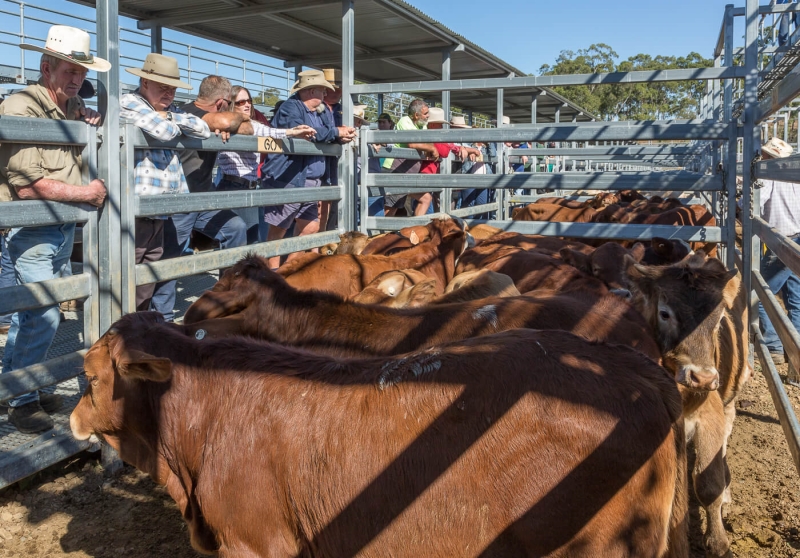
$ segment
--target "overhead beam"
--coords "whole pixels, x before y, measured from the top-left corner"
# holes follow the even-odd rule
[[[232,9],[228,6],[221,8],[204,9],[200,8],[191,12],[181,9],[171,9],[160,12],[150,19],[141,20],[137,22],[137,29],[149,29],[156,26],[182,26],[224,20],[245,18],[257,15],[295,11],[316,8],[324,5],[339,4],[338,0],[277,0],[264,5],[243,6]]]
[[[439,53],[446,51],[451,52],[464,51],[464,44],[458,44],[456,45],[441,45],[425,47],[407,48],[388,51],[378,51],[367,53],[360,53],[355,56],[355,61],[361,61],[378,60]],[[337,65],[341,63],[341,57],[330,53],[325,53],[291,59],[284,62],[284,67],[292,67],[299,63],[308,66],[323,66],[333,64]]]
[[[744,78],[747,73],[743,66],[730,67],[624,72],[588,74],[553,75],[504,78],[440,81],[396,83],[388,87],[384,85],[356,85],[354,92],[361,94],[422,91],[429,92],[446,90],[477,89],[522,89],[577,85],[589,85],[619,83],[646,83],[672,81],[728,79]]]

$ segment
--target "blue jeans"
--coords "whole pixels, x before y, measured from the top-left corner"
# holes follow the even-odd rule
[[[13,266],[6,244],[5,235],[0,234],[0,289],[7,287],[11,287],[16,285],[16,279]],[[7,325],[11,323],[13,313],[0,315],[0,325]]]
[[[761,259],[761,273],[773,294],[782,296],[789,318],[796,330],[800,331],[800,280],[769,248]],[[770,352],[783,353],[783,346],[761,303],[759,303],[759,312],[760,328],[765,342]],[[800,244],[800,237],[794,237],[793,241]]]
[[[193,229],[219,241],[222,249],[247,245],[247,224],[231,210],[221,210],[172,215],[171,220],[175,227],[170,226],[169,222],[165,224],[164,237],[164,253],[162,259],[176,258],[185,254]],[[172,321],[174,317],[174,308],[176,297],[176,280],[158,283],[151,300],[151,309],[162,313],[167,321]]]
[[[69,259],[72,251],[75,227],[74,223],[41,227],[31,227],[12,229],[6,240],[6,245],[15,270],[16,282],[19,285],[59,278],[66,275],[65,269],[69,266]],[[9,372],[44,361],[48,350],[55,336],[60,320],[59,305],[22,311],[14,314],[5,349],[2,372]],[[33,391],[9,402],[10,406],[15,407],[38,400],[38,391]]]

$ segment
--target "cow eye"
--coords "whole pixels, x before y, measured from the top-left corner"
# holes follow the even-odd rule
[[[670,318],[670,313],[664,310],[660,310],[659,313],[659,318],[664,321],[668,321]]]

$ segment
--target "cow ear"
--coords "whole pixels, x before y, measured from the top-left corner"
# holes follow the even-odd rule
[[[123,354],[118,357],[116,361],[116,368],[121,377],[130,380],[139,380],[159,382],[166,382],[172,377],[172,364],[169,359],[156,357],[144,352],[135,350],[128,351],[124,350]]]
[[[637,263],[641,261],[644,256],[645,252],[645,246],[640,242],[636,242],[630,250],[630,255]]]
[[[733,308],[734,302],[739,292],[741,283],[741,277],[737,270],[734,269],[728,272],[726,276],[727,281],[723,290],[723,298],[725,303],[728,308]]]
[[[207,291],[196,300],[187,311],[184,317],[184,324],[190,324],[201,320],[212,319],[227,316],[238,312],[245,308],[251,301],[254,295],[253,291],[248,291],[244,294],[236,291]]]
[[[565,263],[574,267],[585,273],[592,274],[590,262],[590,257],[578,251],[566,247],[559,249],[559,254],[560,254]]]

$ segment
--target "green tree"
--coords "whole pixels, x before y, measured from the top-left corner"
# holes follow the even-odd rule
[[[253,101],[255,105],[257,105],[269,107],[273,107],[280,99],[280,93],[278,89],[269,87],[271,88],[267,88],[258,94],[253,96]]]
[[[705,91],[705,82],[695,81],[607,84],[584,86],[554,87],[554,91],[589,111],[607,120],[649,120],[675,118],[692,118],[696,114],[699,103]],[[694,52],[684,57],[638,54],[618,63],[614,62],[618,55],[610,46],[600,43],[576,52],[562,51],[553,66],[545,65],[539,70],[542,75],[554,75],[662,70],[712,67],[712,61]]]

